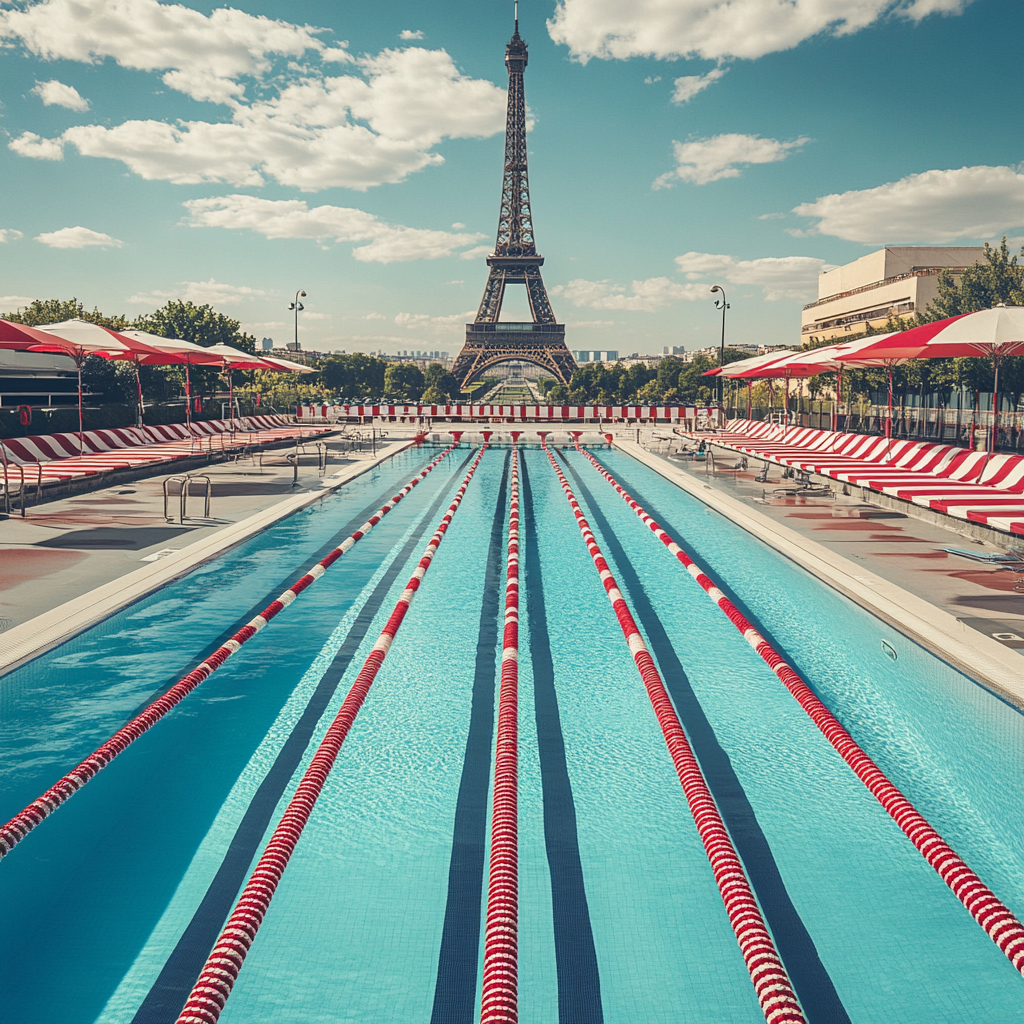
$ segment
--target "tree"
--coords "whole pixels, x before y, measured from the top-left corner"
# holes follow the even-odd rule
[[[423,373],[416,364],[407,362],[387,365],[384,380],[384,394],[386,398],[401,402],[418,402],[423,392],[425,382]]]
[[[927,308],[920,321],[925,322],[990,308],[997,304],[1024,305],[1024,266],[1018,262],[1018,256],[1010,256],[1005,236],[997,248],[985,242],[984,253],[985,263],[979,262],[968,268],[961,274],[959,283],[951,270],[940,271],[937,297]]]
[[[344,402],[359,402],[382,397],[385,389],[385,373],[388,366],[387,362],[374,356],[369,356],[361,353],[331,355],[325,360],[321,373],[323,385]]]
[[[424,376],[426,387],[422,400],[426,403],[433,404],[442,403],[454,400],[459,394],[459,386],[454,376],[444,368],[442,363],[432,363],[428,367]]]
[[[4,313],[3,318],[12,321],[26,324],[30,326],[37,326],[60,323],[73,319],[80,319],[114,329],[127,328],[128,322],[123,314],[107,317],[94,307],[92,311],[86,310],[82,302],[74,297],[69,300],[52,299],[46,300],[33,300],[27,308],[20,312]]]

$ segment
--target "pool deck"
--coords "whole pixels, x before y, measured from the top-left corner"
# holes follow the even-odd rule
[[[399,434],[377,442],[376,451],[343,451],[340,442],[327,440],[328,463],[322,476],[316,456],[306,455],[300,462],[297,483],[286,451],[266,453],[260,462],[249,458],[203,467],[213,486],[209,519],[204,516],[205,486],[193,485],[184,522],[179,522],[180,501],[175,483],[168,506],[168,519],[164,517],[164,481],[181,472],[170,467],[168,473],[30,507],[25,519],[15,514],[0,523],[0,673],[4,673],[293,512],[313,503],[413,442]]]
[[[738,460],[716,454],[715,463],[683,461],[648,451],[623,434],[615,445],[650,466],[896,628],[1019,707],[1024,708],[1024,594],[1014,593],[1015,574],[947,552],[947,547],[993,554],[1002,550],[985,542],[968,540],[953,530],[846,496],[797,496],[777,468],[764,483],[754,480],[760,464],[740,471]]]

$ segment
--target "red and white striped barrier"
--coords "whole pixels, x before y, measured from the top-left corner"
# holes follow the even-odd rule
[[[719,409],[705,407],[661,406],[497,405],[453,404],[447,405],[372,404],[342,404],[338,405],[296,406],[296,417],[300,423],[329,422],[351,418],[441,419],[462,418],[473,420],[498,420],[516,422],[549,422],[598,420],[690,422],[693,429],[713,429],[719,422]]]
[[[1020,973],[1024,974],[1024,926],[952,849],[854,740],[805,682],[770,644],[754,628],[711,579],[617,482],[592,453],[578,449],[685,568],[787,688],[826,738],[853,770],[914,845]]]
[[[412,600],[457,510],[486,449],[484,444],[476,456],[381,633],[318,748],[206,962],[177,1020],[177,1024],[216,1024],[228,998],[286,867],[351,727],[399,629]]]
[[[456,445],[451,445],[387,502],[361,527],[313,567],[258,615],[244,626],[192,671],[123,727],[88,757],[0,829],[0,857],[5,855],[32,830],[169,712],[306,589],[324,574],[329,567],[357,543],[423,479],[436,467]]]
[[[658,671],[636,624],[566,478],[546,444],[544,449],[566,495],[589,553],[598,572],[649,696],[707,855],[767,1024],[807,1024],[785,969],[775,947],[739,858]]]
[[[492,808],[488,895],[486,916],[480,1024],[518,1021],[517,994],[518,947],[517,942],[518,916],[518,716],[519,508],[518,451],[514,446],[512,450],[504,624]]]

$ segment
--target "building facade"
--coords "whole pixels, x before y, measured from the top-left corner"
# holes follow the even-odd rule
[[[956,275],[985,257],[983,247],[886,247],[850,263],[819,274],[818,299],[802,309],[800,343],[840,340],[845,336],[864,332],[866,328],[881,329],[893,317],[912,317],[919,311],[923,312],[937,296],[939,275],[944,270],[950,270]]]

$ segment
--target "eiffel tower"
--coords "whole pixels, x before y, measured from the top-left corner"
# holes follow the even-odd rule
[[[540,272],[545,259],[537,253],[534,237],[528,183],[524,72],[528,60],[527,43],[519,36],[517,10],[514,33],[506,48],[505,61],[509,77],[504,167],[500,216],[494,253],[487,257],[489,275],[474,323],[466,325],[466,341],[451,371],[463,389],[497,363],[515,360],[529,362],[546,370],[561,383],[568,384],[576,365],[564,342],[565,325],[557,322]],[[533,320],[529,322],[503,322],[499,320],[505,289],[508,283],[525,284]]]

